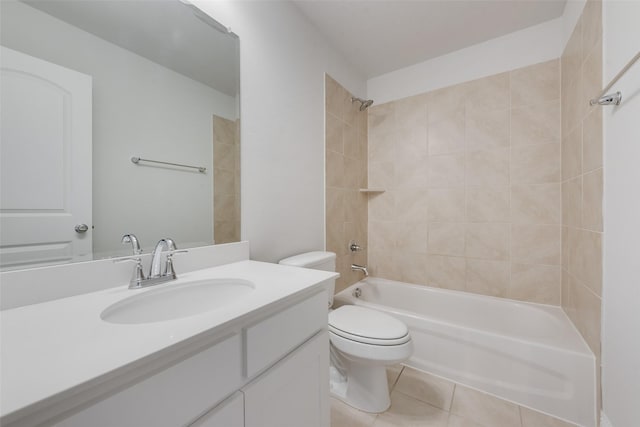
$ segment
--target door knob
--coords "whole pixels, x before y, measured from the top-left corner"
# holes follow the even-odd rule
[[[77,224],[74,229],[78,233],[85,233],[90,228],[85,224]]]

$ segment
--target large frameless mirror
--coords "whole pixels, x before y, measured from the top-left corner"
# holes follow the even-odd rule
[[[191,5],[177,0],[87,1],[1,1],[1,92],[0,261],[4,270],[95,259],[130,254],[130,248],[121,244],[123,234],[135,233],[147,252],[161,238],[170,237],[182,248],[239,241],[240,235],[239,37]]]

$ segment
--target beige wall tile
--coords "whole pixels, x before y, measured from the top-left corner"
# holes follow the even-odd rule
[[[560,144],[551,143],[551,144],[524,146],[518,146],[513,148],[511,154],[511,179],[513,183],[538,183],[559,182],[561,178],[561,161]]]
[[[499,297],[506,297],[508,292],[510,277],[510,266],[508,261],[493,261],[474,259],[468,258],[466,262],[467,266],[466,271],[466,290],[470,292]]]
[[[219,221],[234,221],[236,217],[235,206],[236,197],[235,194],[214,194],[214,220]]]
[[[466,105],[468,109],[482,109],[486,110],[497,109],[505,109],[509,107],[509,73],[501,73],[468,82],[468,93]]]
[[[414,159],[415,157],[426,158],[428,150],[427,131],[426,126],[419,126],[421,127],[408,128],[398,127],[397,129],[395,145],[395,160],[399,163]]]
[[[395,261],[396,261],[395,251],[393,249],[385,248],[375,249],[370,243],[370,248],[368,251],[368,257],[370,268],[370,275],[391,280],[399,280],[400,275],[398,266]],[[370,240],[373,238],[370,234]]]
[[[326,148],[329,151],[334,151],[339,153],[343,153],[343,125],[342,121],[331,113],[327,113],[325,126]]]
[[[580,104],[579,100],[582,96],[581,73],[581,68],[578,67],[568,84],[562,86],[562,98],[561,105],[562,113],[561,117],[562,123],[562,134],[566,136],[571,131],[581,124],[582,114],[585,107]]]
[[[530,105],[543,104],[551,100],[559,99],[560,95],[560,61],[557,59],[549,61],[515,70],[510,73],[511,81],[511,106],[514,108]]]
[[[468,94],[468,84],[460,84],[432,91],[428,95],[428,120],[430,125],[436,122],[447,119],[452,116],[450,114],[461,111],[464,112],[465,105]]]
[[[509,187],[466,187],[466,220],[472,222],[506,222],[510,220],[510,192]]]
[[[599,108],[592,111],[583,121],[582,134],[583,142],[582,147],[583,171],[588,172],[600,168],[603,164],[603,141],[602,108]]]
[[[511,219],[515,223],[559,224],[561,221],[561,194],[560,183],[555,184],[515,185],[511,186]]]
[[[558,419],[539,412],[534,411],[524,407],[521,407],[522,427],[575,427],[575,425]]]
[[[572,297],[575,308],[578,328],[587,343],[595,355],[600,355],[601,323],[601,299],[586,287],[578,283],[572,289],[575,293]]]
[[[458,290],[466,290],[466,262],[464,257],[453,257],[434,255],[429,255],[428,260],[428,285],[447,289]]]
[[[368,118],[368,130],[369,134],[385,133],[395,129],[395,103],[391,102],[374,105],[367,110]]]
[[[468,223],[466,229],[466,235],[465,242],[466,248],[465,253],[466,257],[497,260],[509,260],[510,223]]]
[[[396,280],[419,285],[426,285],[427,281],[427,273],[428,267],[426,254],[406,251],[404,248],[397,248],[397,254],[396,261],[398,265],[398,273]]]
[[[358,141],[358,137],[357,130],[355,125],[350,125],[345,123],[343,126],[343,151],[345,156],[354,159],[359,159],[363,157],[360,151],[360,146]]]
[[[383,221],[378,221],[371,219],[368,221],[369,227],[368,226],[369,234],[369,246],[371,249],[386,250],[394,250],[397,232],[397,224],[393,222]]]
[[[464,109],[460,109],[447,113],[443,113],[440,120],[430,124],[428,130],[428,150],[430,155],[447,154],[464,151],[465,147],[465,118]]]
[[[575,127],[567,136],[562,139],[562,179],[565,180],[573,178],[581,174],[582,172],[582,129],[579,127]]]
[[[556,143],[560,141],[560,101],[554,101],[527,107],[515,108],[511,110],[511,142],[512,146],[537,144]]]
[[[345,187],[345,164],[343,155],[329,150],[326,154],[326,183],[328,187]]]
[[[430,404],[445,411],[449,411],[452,401],[455,383],[446,380],[418,370],[406,366],[395,386],[395,390],[419,400]]]
[[[416,157],[406,160],[395,169],[395,188],[404,189],[426,189],[428,181],[428,165],[427,156],[422,157]]]
[[[395,191],[386,191],[383,193],[375,193],[369,196],[369,213],[368,213],[370,220],[381,221],[391,221],[395,219]]]
[[[456,256],[464,256],[465,252],[465,223],[430,223],[428,234],[428,254]]]
[[[428,121],[427,112],[428,94],[420,94],[418,95],[395,101],[395,113],[396,125],[400,128],[410,130],[413,132],[418,132],[425,137],[424,140],[426,144],[426,132]]]
[[[566,226],[562,226],[561,229],[562,252],[562,261],[561,266],[562,264],[563,269],[568,270],[569,259],[568,238],[569,228]]]
[[[460,187],[465,185],[465,156],[462,152],[461,154],[443,155],[433,156],[429,157],[428,170],[428,184],[429,188],[439,188]]]
[[[345,157],[343,157],[343,169],[344,167],[343,187],[348,188],[354,189],[360,187],[360,178],[361,174],[360,170],[361,166],[361,162],[357,159]]]
[[[466,160],[466,181],[468,185],[489,186],[501,186],[509,184],[509,149],[499,149],[487,151],[476,151],[467,153]]]
[[[597,231],[603,231],[603,225],[602,205],[603,199],[603,169],[601,168],[583,175],[582,221],[582,226],[587,229]]]
[[[369,134],[369,147],[368,156],[369,162],[383,162],[393,160],[395,155],[395,144],[397,137],[394,129],[389,131],[371,131]]]
[[[481,424],[486,426],[515,427],[520,427],[520,416],[518,406],[514,404],[475,390],[457,384],[450,413],[474,420]]]
[[[368,183],[371,188],[384,188],[382,189],[392,188],[395,182],[395,163],[392,161],[386,161],[384,162],[370,162],[368,165]]]
[[[511,257],[514,262],[533,264],[561,265],[561,227],[557,225],[513,224],[511,234]]]
[[[481,109],[468,111],[466,117],[466,146],[468,150],[488,150],[507,147],[510,145],[509,133],[510,129],[509,126],[510,114],[508,109],[490,110]]]
[[[428,225],[426,221],[424,222],[415,222],[399,223],[398,225],[395,243],[396,248],[403,252],[409,252],[423,254],[427,254]]]
[[[428,193],[429,200],[428,203],[428,221],[465,221],[465,193],[464,189],[431,189]]]
[[[584,61],[582,68],[582,78],[581,82],[582,96],[580,100],[580,104],[583,108],[582,112],[583,116],[596,109],[600,109],[600,106],[591,106],[588,101],[590,99],[598,96],[603,87],[602,64],[602,44],[599,40],[590,51],[582,51],[588,55]]]
[[[415,222],[427,221],[428,215],[428,190],[409,190],[395,190],[395,210],[394,217],[397,221],[404,222],[404,221]],[[373,198],[374,196],[369,196]]]
[[[345,193],[343,189],[328,187],[326,189],[326,212],[327,220],[331,222],[345,222],[345,203],[344,201]]]
[[[545,304],[559,305],[561,298],[561,266],[522,264],[511,264],[511,284],[508,291],[508,297],[510,298]]]
[[[578,227],[582,225],[582,177],[580,176],[562,183],[562,224],[567,226]]]
[[[345,243],[346,239],[344,227],[345,227],[345,223],[340,221],[341,222],[329,222],[329,220],[326,224],[326,250],[336,253],[337,256],[346,254],[347,250]]]
[[[569,228],[569,273],[578,279],[587,286],[597,295],[601,295],[602,285],[602,235],[601,233],[578,229],[573,229]]]
[[[328,75],[325,75],[325,97],[326,103],[325,105],[326,111],[332,114],[342,120],[344,117],[344,108],[348,94],[344,88]]]

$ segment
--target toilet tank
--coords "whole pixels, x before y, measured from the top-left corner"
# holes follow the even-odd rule
[[[332,252],[320,251],[314,251],[301,254],[286,258],[280,261],[279,264],[291,266],[336,272],[336,254]],[[329,307],[331,307],[335,290],[335,279],[332,279],[325,282],[326,289],[328,294],[328,299]]]

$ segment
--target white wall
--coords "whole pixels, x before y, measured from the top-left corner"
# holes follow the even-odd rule
[[[621,91],[624,97],[620,107],[603,106],[604,136],[604,258],[602,362],[603,411],[613,427],[631,427],[640,425],[640,192],[640,123],[640,62],[637,62],[609,92]],[[608,83],[612,78],[640,49],[640,1],[609,1],[603,3],[603,22],[604,84]]]
[[[212,186],[213,179],[212,114],[235,119],[235,99],[45,14],[22,3],[2,2],[2,44],[20,51],[93,76],[93,198],[94,252],[99,253],[121,248],[120,237],[126,233],[135,233],[147,248],[152,247],[161,237],[171,237],[180,245],[190,242],[211,243],[213,237],[212,224],[213,219]],[[206,174],[132,165],[129,160],[131,156],[201,165],[209,168]]]
[[[241,76],[241,88],[242,238],[251,242],[251,259],[274,261],[299,252],[324,249],[324,73],[327,72],[353,93],[365,95],[365,80],[328,46],[317,30],[307,21],[294,5],[286,2],[212,1],[195,1],[197,6],[240,36]]]
[[[440,88],[492,75],[557,58],[561,55],[564,44],[560,42],[563,38],[563,18],[559,18],[478,44],[392,72],[369,79],[367,83],[367,97],[379,104],[434,90]]]

